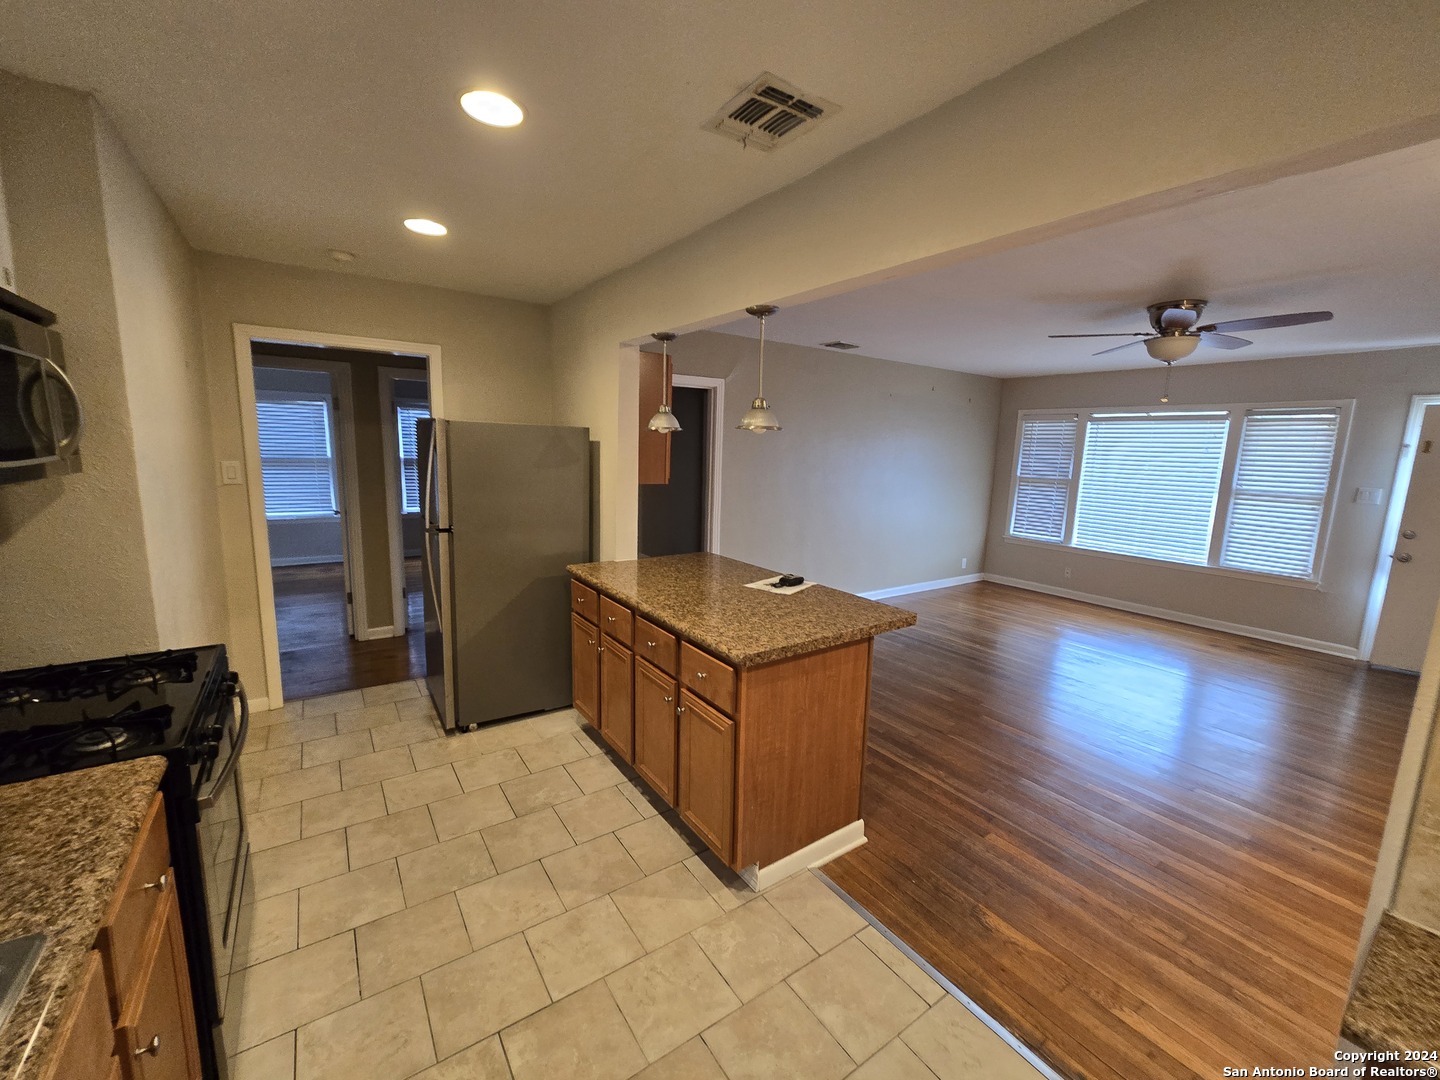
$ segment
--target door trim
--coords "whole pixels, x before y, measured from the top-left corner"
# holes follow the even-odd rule
[[[676,374],[672,377],[672,386],[705,389],[709,391],[708,443],[705,450],[706,466],[707,500],[704,528],[704,550],[714,553],[720,537],[722,468],[723,460],[724,395],[725,383],[723,379]]]
[[[1397,542],[1412,473],[1417,443],[1426,408],[1440,405],[1440,393],[1412,395],[1381,535],[1376,564],[1368,596],[1357,653],[1360,660],[1370,661],[1387,590],[1391,567],[1390,555]]]
[[[427,361],[426,374],[431,391],[431,415],[443,415],[440,345],[337,334],[320,331],[234,323],[232,327],[232,349],[239,403],[245,486],[249,511],[254,580],[259,611],[261,649],[264,667],[265,697],[271,709],[280,708],[284,702],[280,671],[278,631],[262,485],[252,352],[252,342],[336,347],[424,356]]]
[[[378,372],[382,438],[387,446],[383,455],[386,492],[386,510],[391,559],[392,615],[391,636],[404,636],[409,630],[407,601],[403,595],[404,577],[403,516],[399,498],[400,486],[400,464],[398,430],[396,425],[394,383],[398,379],[417,381],[418,372],[413,369],[381,367]]]

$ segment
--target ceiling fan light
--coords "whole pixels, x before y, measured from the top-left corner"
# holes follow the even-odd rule
[[[680,432],[681,426],[678,420],[674,415],[669,405],[661,404],[648,423],[648,429],[655,432],[666,433]]]
[[[1164,362],[1173,362],[1184,359],[1193,354],[1200,342],[1199,335],[1181,334],[1167,334],[1162,336],[1146,339],[1144,345],[1151,358]]]
[[[760,432],[782,430],[766,400],[760,396],[753,400],[751,408],[745,413],[738,425],[738,429]]]

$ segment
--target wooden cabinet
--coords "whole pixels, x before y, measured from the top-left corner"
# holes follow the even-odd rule
[[[169,889],[146,936],[143,963],[134,993],[121,1016],[117,1029],[121,1061],[129,1063],[129,1080],[190,1080],[200,1075],[200,1060],[179,910],[175,890]]]
[[[647,426],[664,398],[669,398],[673,375],[672,368],[663,361],[661,353],[642,352],[640,354],[638,476],[638,484],[668,484],[670,480],[670,434],[651,431]]]
[[[118,1080],[200,1080],[201,1064],[182,927],[169,850],[163,799],[157,792],[96,937],[96,947],[87,956],[82,977],[68,1006],[42,1080]]]
[[[735,806],[735,724],[685,689],[680,695],[678,800],[677,807],[684,821],[727,863],[732,862]]]
[[[634,711],[634,768],[666,802],[675,805],[678,744],[678,685],[673,677],[653,666],[637,654],[635,662]]]
[[[734,667],[683,641],[680,650],[680,680],[682,685],[700,695],[722,711],[733,714],[736,710],[736,673]]]
[[[677,673],[678,653],[678,640],[674,634],[637,615],[634,620],[634,650],[637,657],[642,657],[659,669],[673,676]]]
[[[574,706],[587,721],[598,728],[600,723],[600,668],[599,633],[594,626],[578,615],[572,615],[572,693]]]
[[[607,636],[603,638],[600,656],[600,730],[603,737],[627,763],[633,761],[634,720],[633,711],[633,655],[630,650]]]
[[[631,646],[632,640],[633,614],[628,608],[602,595],[600,599],[600,630],[626,646]]]

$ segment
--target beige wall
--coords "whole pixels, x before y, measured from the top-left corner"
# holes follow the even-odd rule
[[[725,417],[721,429],[722,462],[720,554],[799,574],[851,591],[870,591],[976,573],[984,542],[1000,385],[998,380],[813,348],[773,343],[766,347],[766,394],[784,430],[760,435],[735,429],[755,394],[757,342],[748,338],[705,332],[683,336],[673,346],[676,373],[725,379]]]
[[[200,297],[214,458],[244,461],[232,326],[238,323],[306,331],[440,345],[443,359],[442,382],[444,415],[452,419],[544,423],[552,419],[552,390],[546,310],[537,305],[353,275],[304,269],[199,252]],[[234,664],[254,687],[264,685],[268,675],[262,649],[256,561],[249,514],[248,483],[259,483],[259,477],[249,477],[246,484],[220,488],[220,519],[230,617],[228,639]]]
[[[85,95],[0,73],[0,150],[17,271],[26,296],[58,313],[69,371],[85,409],[87,426],[82,447],[82,471],[0,486],[0,627],[0,669],[154,649],[160,642],[145,536],[115,288],[107,242],[107,230],[92,103]]]
[[[748,304],[826,294],[892,274],[902,265],[955,259],[1208,194],[1434,137],[1440,127],[1440,5],[1391,0],[1359,5],[1347,0],[1285,1],[1261,4],[1224,0],[1205,6],[1205,49],[1174,49],[1175,27],[1194,24],[1195,6],[1178,0],[1152,0],[1054,49],[557,305],[554,315],[557,422],[587,425],[600,441],[601,483],[599,541],[601,558],[631,557],[635,550],[635,441],[629,423],[636,371],[618,345],[660,329],[699,330],[736,315]]]
[[[214,462],[211,450],[192,251],[109,121],[95,108],[102,195],[126,389],[159,646],[166,649],[223,641],[226,625]]]
[[[1017,413],[1029,409],[1135,406],[1158,402],[1164,376],[1160,369],[1007,380],[1003,383],[985,564],[986,573],[1329,644],[1339,651],[1357,647],[1376,562],[1386,507],[1354,503],[1356,487],[1379,487],[1389,496],[1412,394],[1440,392],[1440,348],[1229,363],[1176,365],[1171,381],[1172,406],[1341,399],[1355,400],[1321,584],[1318,589],[1117,558],[1065,548],[1006,541]]]

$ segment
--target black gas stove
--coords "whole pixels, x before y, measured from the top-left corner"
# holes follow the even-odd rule
[[[221,1031],[248,853],[240,763],[248,726],[248,708],[237,676],[230,672],[223,644],[47,666],[0,673],[0,785],[147,756],[167,759],[161,784],[190,974],[205,1079],[223,1078],[226,1061]]]

